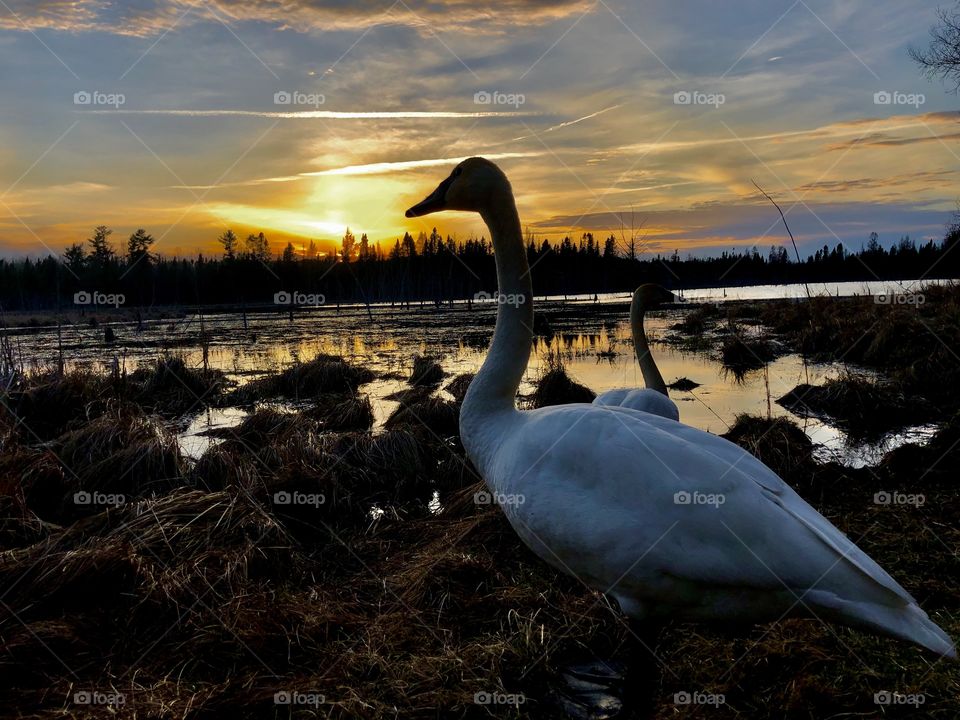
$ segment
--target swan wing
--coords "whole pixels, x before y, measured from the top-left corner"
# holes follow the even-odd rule
[[[895,625],[908,617],[929,632],[932,625],[906,590],[762,463],[731,442],[681,424],[636,411],[584,405],[553,406],[524,414],[487,477],[498,490],[524,495],[524,502],[503,509],[518,533],[544,560],[629,603],[668,608],[673,616],[700,619],[739,616],[755,620],[774,619],[783,613],[807,611],[905,637],[947,654],[943,639],[924,642]]]
[[[777,474],[753,455],[734,443],[724,438],[663,417],[645,417],[641,418],[661,430],[695,445],[702,450],[733,467],[741,470],[755,482],[771,492],[778,493],[789,487]],[[609,409],[623,413],[630,413],[632,408],[617,406]]]

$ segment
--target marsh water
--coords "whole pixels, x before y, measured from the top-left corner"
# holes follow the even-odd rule
[[[482,362],[495,322],[495,307],[489,303],[429,305],[323,308],[292,312],[193,314],[161,320],[109,323],[116,337],[112,343],[104,342],[104,325],[72,324],[15,336],[18,354],[38,365],[55,364],[61,353],[69,366],[107,370],[116,363],[129,372],[167,352],[181,355],[190,366],[219,369],[238,384],[324,353],[341,355],[376,372],[377,378],[360,389],[371,398],[378,428],[398,405],[385,397],[405,387],[414,354],[439,356],[448,380],[458,374],[476,371]],[[817,384],[840,373],[846,365],[805,363],[798,355],[785,355],[740,379],[732,375],[708,352],[684,352],[662,341],[673,332],[670,328],[690,310],[680,307],[648,314],[646,325],[658,365],[667,383],[683,377],[700,384],[693,391],[672,391],[683,422],[715,433],[725,432],[739,413],[794,417],[775,401],[801,382]],[[628,293],[604,296],[536,299],[537,312],[546,319],[544,334],[536,339],[520,394],[530,393],[550,354],[560,354],[569,375],[598,393],[618,387],[642,387],[643,381],[634,354],[628,319]],[[877,463],[885,452],[906,441],[923,442],[935,428],[913,427],[870,444],[852,443],[841,430],[823,421],[794,418],[818,446],[818,456],[856,466]],[[205,432],[240,422],[249,410],[238,408],[199,408],[176,425],[184,452],[195,459],[214,441]],[[709,302],[803,296],[807,289],[800,285],[684,291],[686,299]],[[912,292],[911,283],[840,283],[810,288],[811,292],[840,295]]]

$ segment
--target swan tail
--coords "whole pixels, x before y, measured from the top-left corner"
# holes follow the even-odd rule
[[[912,602],[894,606],[877,603],[867,603],[846,600],[826,591],[812,591],[807,593],[808,604],[818,609],[817,615],[827,615],[844,624],[869,630],[917,645],[943,657],[956,660],[958,656],[954,642],[919,606]]]

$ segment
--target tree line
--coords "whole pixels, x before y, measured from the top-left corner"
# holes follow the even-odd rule
[[[70,245],[60,257],[0,259],[0,304],[4,311],[56,310],[86,304],[121,303],[127,307],[224,305],[231,306],[285,305],[307,295],[307,304],[445,302],[496,292],[496,274],[492,246],[485,237],[458,240],[437,231],[404,236],[391,243],[374,243],[347,230],[336,254],[319,252],[313,242],[300,251],[290,243],[276,250],[262,231],[241,239],[230,229],[217,238],[221,251],[214,256],[164,257],[153,252],[154,239],[145,229],[137,229],[119,248],[113,244],[109,227],[99,225],[87,241]],[[640,237],[595,237],[592,232],[551,242],[528,234],[525,241],[537,296],[630,291],[642,282],[656,282],[673,289],[801,282],[851,281],[959,277],[960,253],[952,252],[960,239],[960,212],[948,226],[943,240],[917,243],[906,236],[886,250],[873,232],[858,251],[850,252],[841,244],[825,245],[800,262],[779,245],[761,253],[758,248],[725,251],[714,257],[681,257],[678,250],[669,255],[647,255]]]

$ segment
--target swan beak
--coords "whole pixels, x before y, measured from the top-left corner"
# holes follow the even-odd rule
[[[427,197],[422,201],[408,209],[404,216],[408,218],[418,217],[446,209],[446,202],[445,198],[446,192],[453,179],[451,176],[445,180]]]

